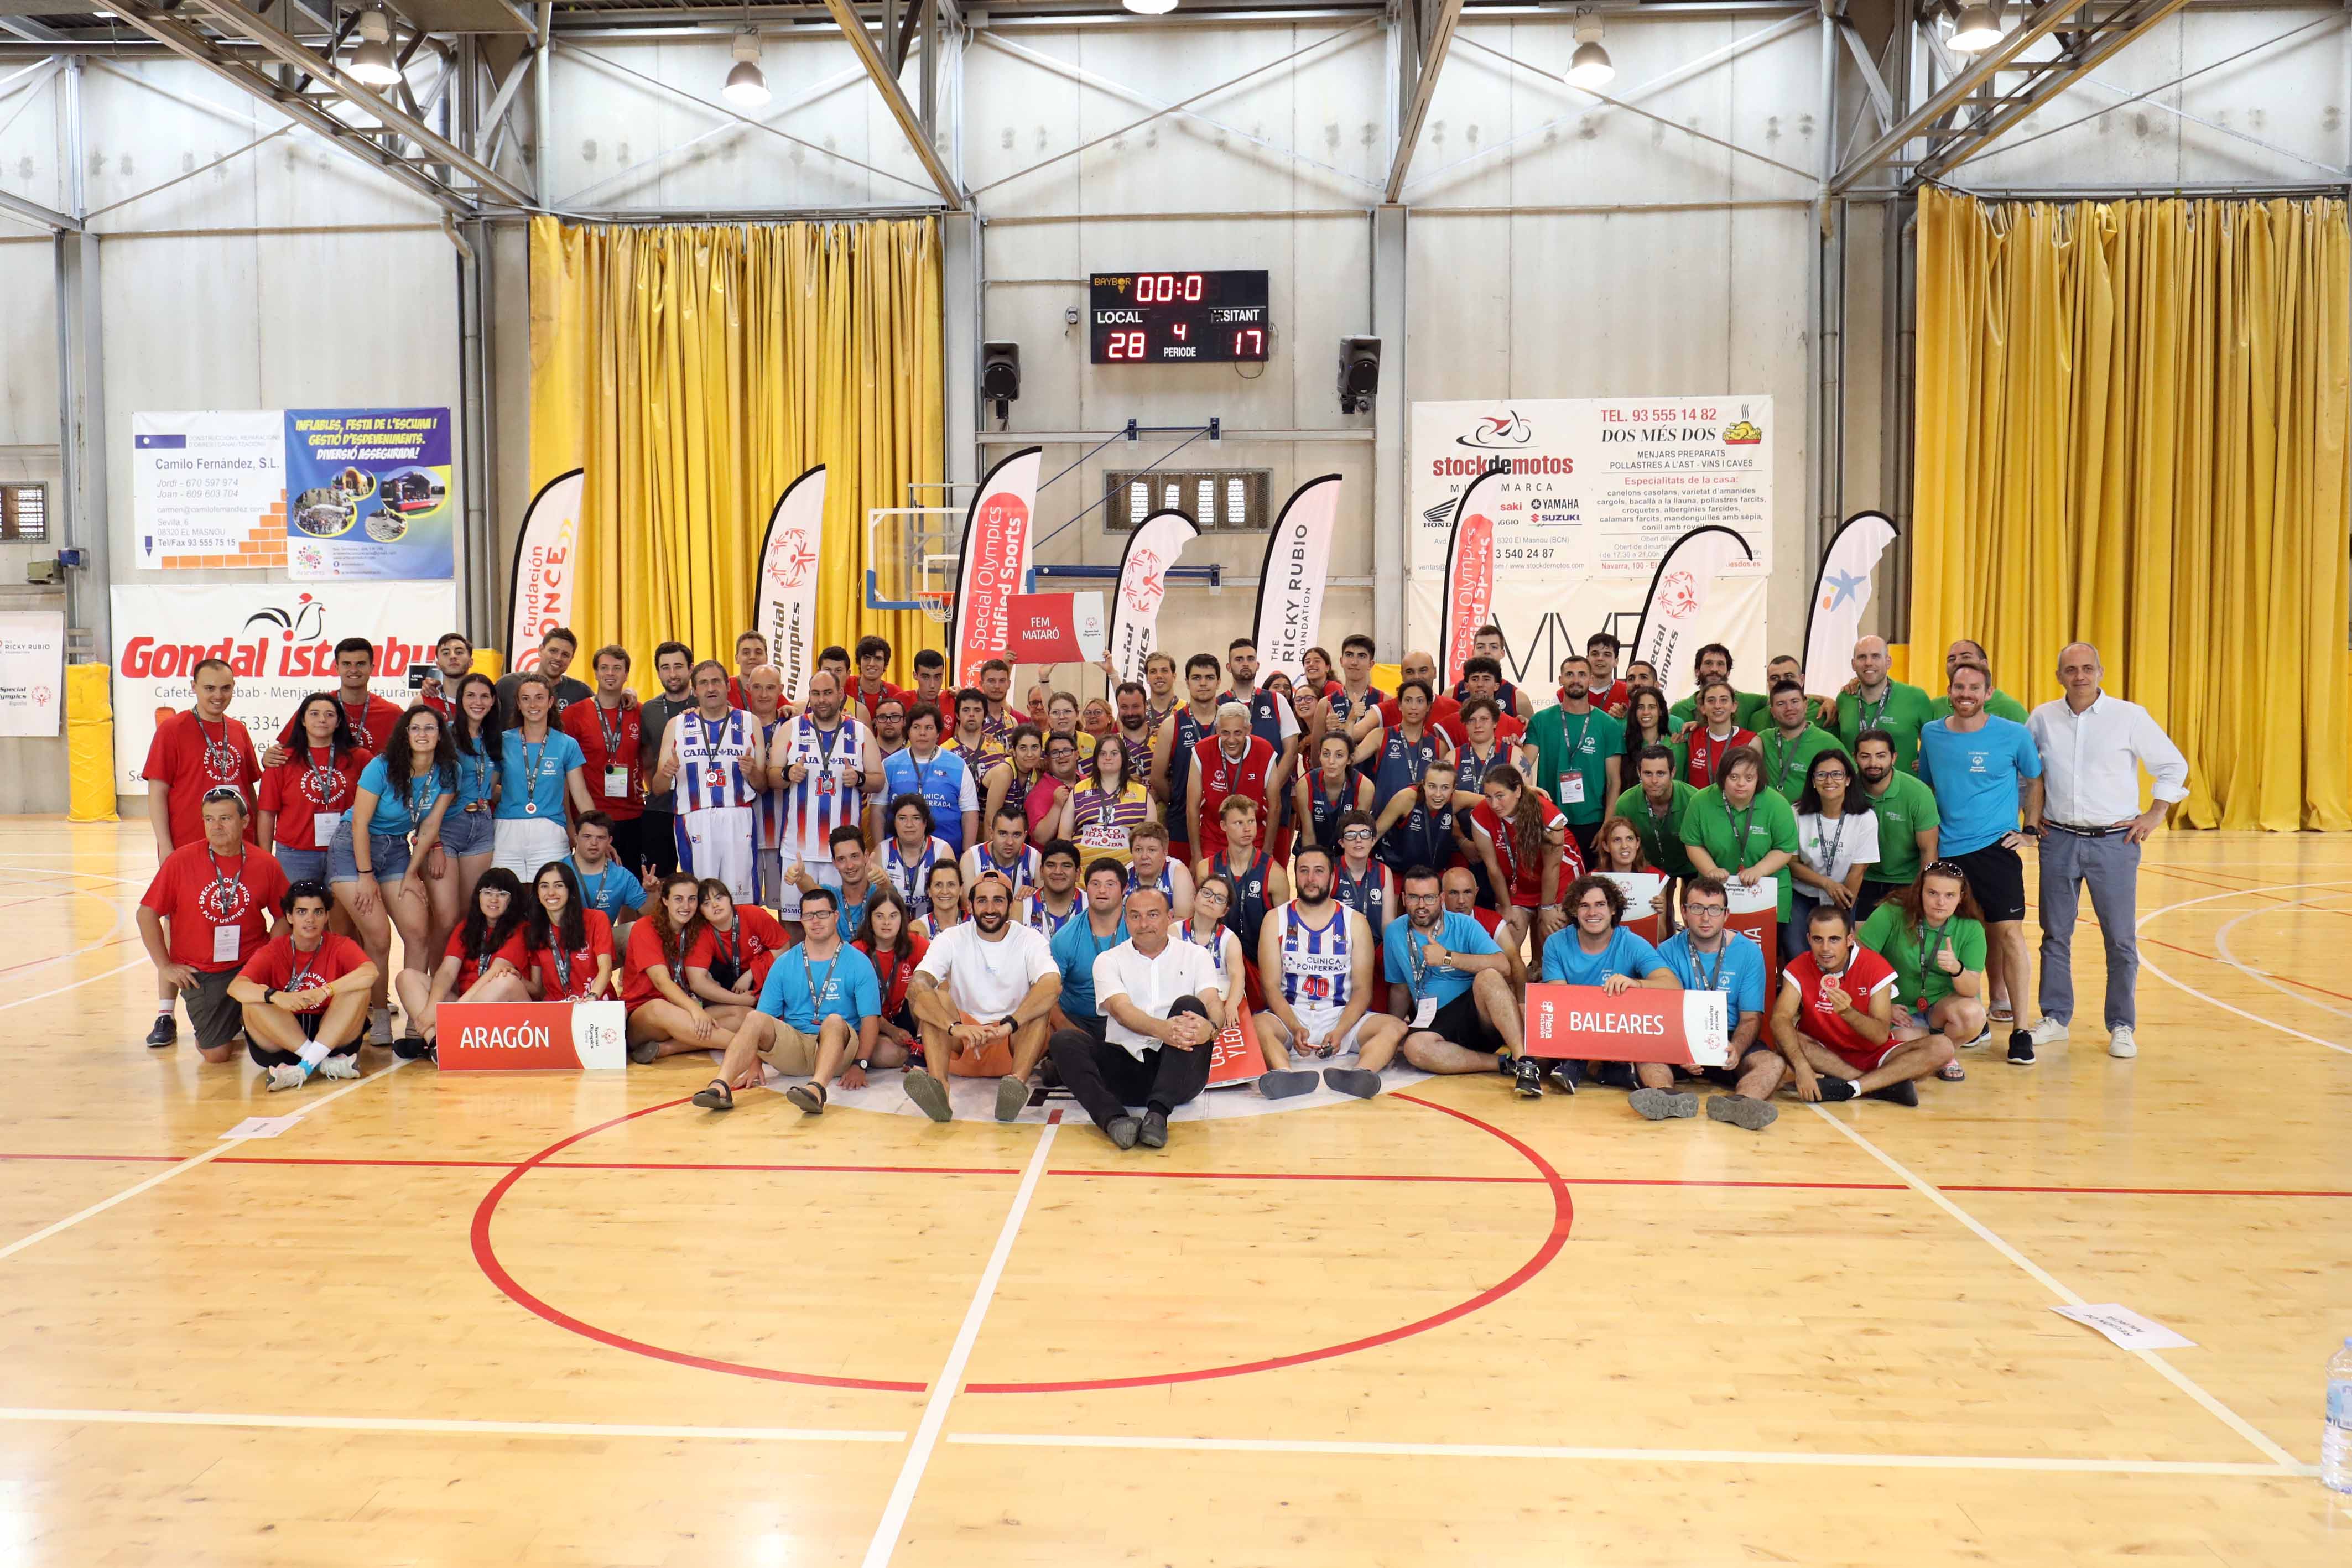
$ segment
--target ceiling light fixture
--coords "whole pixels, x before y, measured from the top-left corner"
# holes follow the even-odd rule
[[[1176,8],[1177,0],[1121,0],[1124,8],[1134,14],[1148,16],[1156,16],[1167,14]]]
[[[1603,29],[1600,17],[1586,13],[1578,16],[1573,37],[1578,40],[1565,80],[1577,88],[1596,91],[1612,80],[1615,73],[1610,56],[1601,41]]]
[[[391,27],[385,11],[373,5],[362,10],[355,28],[361,41],[352,55],[348,69],[353,78],[371,87],[387,86],[402,80],[402,72],[389,47]]]
[[[771,95],[759,63],[761,52],[758,31],[747,24],[734,34],[730,53],[736,63],[728,75],[721,94],[730,102],[742,108],[755,108],[769,101]]]
[[[1961,7],[1948,45],[1957,51],[1970,54],[1980,53],[1999,41],[2002,35],[1998,5],[1970,4]]]

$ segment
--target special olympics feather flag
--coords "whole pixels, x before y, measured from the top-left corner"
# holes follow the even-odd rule
[[[549,631],[571,624],[580,603],[576,585],[585,470],[575,468],[552,479],[541,488],[527,510],[512,570],[509,595],[509,631],[506,646],[509,669],[520,672],[538,666],[541,641]]]
[[[1659,561],[1628,662],[1649,661],[1670,698],[1686,695],[1694,679],[1685,651],[1694,646],[1715,579],[1732,559],[1753,560],[1753,551],[1741,535],[1727,527],[1710,524],[1693,528],[1678,538]]]
[[[1167,590],[1167,575],[1186,545],[1198,536],[1197,524],[1181,510],[1164,509],[1150,514],[1130,535],[1124,554],[1112,610],[1108,639],[1108,657],[1121,681],[1141,681],[1146,660],[1156,645],[1156,626]]]
[[[1304,676],[1303,655],[1317,643],[1332,534],[1335,528],[1341,476],[1334,473],[1307,481],[1288,497],[1270,535],[1259,586],[1255,630],[1261,680],[1281,671],[1296,681]]]
[[[821,464],[807,470],[789,485],[773,507],[760,554],[761,570],[753,627],[767,639],[772,661],[782,674],[785,701],[805,701],[806,683],[814,667],[816,588],[822,547],[826,468]]]
[[[1445,608],[1442,666],[1448,689],[1459,683],[1477,631],[1489,622],[1493,608],[1495,581],[1494,520],[1475,501],[1477,489],[1498,471],[1489,468],[1472,480],[1455,499],[1444,586]]]
[[[1025,591],[1034,547],[1033,517],[1043,448],[1032,446],[1009,455],[987,473],[968,511],[950,640],[953,664],[952,687],[962,687],[976,677],[978,665],[1006,648],[1010,597]]]
[[[1897,534],[1891,520],[1877,511],[1864,511],[1845,520],[1825,553],[1809,610],[1803,667],[1817,694],[1834,692],[1844,677],[1864,614],[1872,600],[1875,567]]]

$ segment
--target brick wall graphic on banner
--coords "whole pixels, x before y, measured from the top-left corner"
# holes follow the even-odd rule
[[[1001,460],[983,479],[967,514],[949,643],[953,655],[953,687],[971,684],[980,664],[1005,649],[1011,597],[1025,591],[1034,544],[1034,514],[1042,449],[1029,446]]]
[[[772,661],[782,674],[785,700],[805,701],[807,680],[814,670],[816,643],[816,588],[823,545],[826,470],[821,464],[807,470],[789,485],[772,509],[760,554],[761,572],[753,627],[767,639]]]

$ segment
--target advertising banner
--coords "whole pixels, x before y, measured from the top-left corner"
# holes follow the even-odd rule
[[[534,497],[526,514],[513,565],[509,601],[508,668],[518,672],[536,668],[543,635],[559,626],[569,626],[577,605],[575,579],[584,486],[584,470],[574,469],[548,482]]]
[[[1727,1013],[1723,994],[1713,990],[1673,991],[1637,987],[1613,997],[1599,987],[1580,987],[1537,982],[1528,986],[1525,1050],[1529,1056],[1545,1060],[1594,1060],[1728,1066]]]
[[[291,410],[284,414],[286,519],[289,574],[297,580],[366,578],[418,580],[448,579],[454,574],[456,519],[451,413],[446,408]]]
[[[1878,511],[1864,511],[1847,518],[1825,552],[1809,610],[1803,670],[1813,695],[1835,695],[1846,680],[1862,619],[1872,599],[1875,568],[1897,533],[1891,520]]]
[[[617,1000],[540,1003],[445,1003],[436,1015],[438,1071],[618,1071],[626,1069],[625,1008]]]
[[[1167,588],[1167,571],[1176,563],[1184,547],[1198,536],[1198,528],[1192,517],[1180,510],[1164,509],[1150,515],[1129,534],[1111,612],[1108,654],[1120,680],[1141,681],[1146,660],[1156,646],[1157,622]]]
[[[1493,474],[1475,509],[1492,522],[1493,622],[1505,632],[1507,678],[1548,689],[1561,658],[1602,629],[1628,640],[1658,562],[1676,538],[1705,523],[1733,528],[1752,547],[1754,560],[1730,566],[1712,604],[1707,640],[1727,643],[1742,670],[1763,664],[1766,581],[1772,567],[1774,401],[1767,395],[1725,395],[1414,403],[1410,424],[1407,645],[1435,649],[1446,639],[1452,605],[1447,573],[1458,500],[1473,481]]]
[[[1708,613],[1717,579],[1733,567],[1745,562],[1748,547],[1741,536],[1730,529],[1712,525],[1694,529],[1676,541],[1657,564],[1634,638],[1630,644],[1626,661],[1651,663],[1669,700],[1678,700],[1696,689],[1695,652],[1707,643],[1726,641],[1714,633],[1718,622]]]
[[[1279,672],[1297,681],[1304,676],[1304,655],[1317,642],[1332,535],[1336,525],[1341,476],[1333,473],[1306,482],[1286,501],[1269,536],[1259,586],[1255,631],[1262,681]]]
[[[1495,524],[1477,492],[1496,476],[1490,470],[1471,480],[1457,497],[1445,566],[1445,618],[1441,665],[1446,688],[1459,684],[1477,631],[1488,623],[1495,592]]]
[[[1026,589],[1034,542],[1033,520],[1042,448],[1023,448],[999,462],[983,479],[968,511],[949,643],[953,669],[950,686],[960,688],[975,681],[980,664],[992,657],[1006,657],[1009,599]]]
[[[758,598],[752,627],[766,638],[771,659],[783,675],[783,699],[795,703],[806,700],[806,681],[814,670],[816,651],[816,587],[822,542],[826,470],[821,464],[802,474],[785,490],[773,507],[761,547]]]
[[[59,734],[63,687],[65,618],[62,611],[0,612],[0,737],[53,737]]]
[[[153,570],[286,567],[288,531],[284,415],[281,410],[132,413],[131,493],[139,568]]]
[[[1728,882],[1727,893],[1728,910],[1725,929],[1737,932],[1757,942],[1763,953],[1765,977],[1764,1010],[1769,1014],[1776,998],[1782,967],[1779,956],[1778,890],[1773,879],[1762,879],[1755,888],[1744,887],[1735,877]]]
[[[1013,594],[1007,596],[1006,632],[1001,655],[1014,664],[1096,664],[1103,657],[1106,644],[1103,597],[1099,591],[1073,593]]]
[[[246,727],[259,749],[278,734],[304,696],[336,687],[332,646],[341,637],[366,636],[379,651],[373,691],[404,708],[414,700],[405,677],[411,664],[430,663],[436,640],[457,622],[455,589],[446,581],[178,586],[117,585],[111,588],[115,788],[119,794],[144,794],[147,785],[140,777],[159,716],[190,706],[194,668],[205,658],[228,662],[236,680],[230,713]]]
[[[1253,1082],[1265,1071],[1265,1064],[1254,1019],[1244,1000],[1237,1003],[1235,1019],[1211,1040],[1208,1048],[1212,1052],[1212,1065],[1206,1086],[1212,1088]]]

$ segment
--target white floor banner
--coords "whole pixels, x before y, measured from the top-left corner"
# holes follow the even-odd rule
[[[159,716],[190,706],[194,668],[205,658],[220,658],[230,664],[237,683],[229,713],[247,727],[258,752],[273,739],[305,695],[336,687],[332,648],[341,638],[365,635],[378,649],[373,691],[405,708],[415,697],[406,677],[410,665],[430,664],[436,640],[456,624],[455,589],[449,581],[357,581],[311,584],[269,583],[154,587],[117,585],[111,589],[116,788],[120,794],[145,793],[142,768]]]
[[[1411,489],[1407,641],[1414,649],[1436,650],[1446,624],[1445,568],[1455,497],[1483,472],[1498,475],[1480,491],[1481,510],[1493,517],[1493,619],[1504,629],[1514,678],[1525,677],[1543,702],[1559,659],[1604,628],[1629,643],[1659,559],[1689,528],[1712,522],[1738,531],[1755,552],[1755,560],[1728,569],[1709,599],[1709,636],[1733,648],[1738,675],[1761,680],[1765,591],[1771,567],[1773,402],[1768,395],[1414,403],[1410,429]]]

